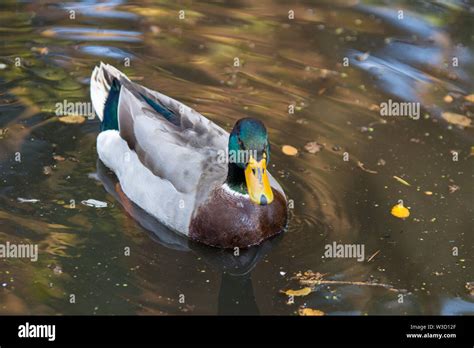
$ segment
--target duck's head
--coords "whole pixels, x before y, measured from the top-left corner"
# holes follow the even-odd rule
[[[251,118],[243,118],[236,122],[230,135],[229,140],[228,151],[229,171],[227,181],[228,186],[234,190],[244,194],[248,194],[251,201],[256,204],[263,205],[270,204],[273,200],[273,193],[270,184],[267,169],[270,159],[270,146],[266,129],[262,122]]]

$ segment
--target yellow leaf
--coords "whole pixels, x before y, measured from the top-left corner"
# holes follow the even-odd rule
[[[289,296],[306,296],[312,292],[311,288],[307,287],[297,290],[289,290],[283,291],[283,293]]]
[[[410,215],[410,211],[405,207],[401,204],[398,204],[393,207],[392,206],[391,214],[396,217],[398,218],[402,218],[402,219],[406,218]]]
[[[322,311],[314,309],[308,308],[299,308],[298,312],[300,316],[322,316],[326,314]]]
[[[451,95],[447,95],[443,98],[444,102],[449,103],[453,102],[454,99],[453,98]]]
[[[59,117],[59,121],[68,124],[81,124],[86,121],[84,116],[76,115],[70,115],[68,116]]]
[[[474,94],[469,94],[471,95],[468,95],[464,97],[465,99],[466,100],[470,102],[474,103]]]
[[[298,152],[298,151],[295,147],[288,145],[284,145],[282,148],[282,152],[286,155],[291,156],[295,156]]]
[[[467,127],[471,125],[471,119],[463,115],[458,114],[450,112],[446,112],[442,113],[443,120],[444,119],[449,123],[457,125],[464,127]]]
[[[393,178],[397,180],[399,182],[407,186],[411,186],[408,182],[401,178],[397,176],[393,176]]]

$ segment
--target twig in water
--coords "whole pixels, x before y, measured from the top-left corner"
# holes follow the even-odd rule
[[[366,261],[369,262],[376,256],[380,253],[380,249],[378,250],[371,256],[370,255],[369,259]]]
[[[361,281],[347,281],[331,280],[327,280],[323,279],[324,275],[318,272],[314,273],[310,271],[308,271],[303,274],[299,273],[292,279],[297,279],[301,285],[313,287],[320,285],[346,285],[367,286],[382,287],[395,292],[407,292],[403,289],[395,289],[392,285],[383,283],[367,282]]]

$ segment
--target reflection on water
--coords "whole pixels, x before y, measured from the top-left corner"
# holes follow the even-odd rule
[[[446,123],[441,113],[448,111],[472,117],[473,103],[462,97],[473,93],[473,10],[462,2],[438,3],[400,1],[388,7],[382,3],[350,1],[285,4],[277,1],[179,4],[163,1],[2,2],[1,22],[2,52],[0,59],[0,226],[0,243],[37,243],[41,254],[37,263],[19,259],[0,259],[0,312],[10,314],[134,314],[295,314],[301,304],[331,314],[474,314],[474,302],[464,285],[473,280],[472,261],[472,128]],[[89,101],[88,83],[92,68],[101,60],[117,66],[134,80],[183,101],[228,130],[239,117],[250,116],[265,121],[272,144],[272,171],[294,203],[288,233],[236,257],[230,252],[199,246],[169,232],[127,201],[113,177],[96,161],[95,140],[100,125],[94,118],[79,125],[59,123],[54,115],[56,103]],[[290,278],[296,272],[311,269],[337,280],[380,281],[408,291],[402,304],[395,293],[382,288],[350,286],[320,286],[311,294],[290,304],[279,290],[298,286]],[[422,111],[419,121],[401,117],[382,118],[373,106],[389,99],[420,102]],[[371,262],[358,262],[353,259],[323,259],[324,246],[333,242],[365,244],[366,258],[380,250]],[[411,209],[411,217],[403,221],[392,217],[389,210],[401,198]],[[90,198],[107,202],[108,208],[98,209],[79,204]],[[280,149],[285,143],[300,149],[296,157],[285,156]],[[303,149],[312,140],[324,146],[314,155]],[[39,199],[38,203],[21,203],[17,197]],[[392,177],[400,176],[412,186],[403,185]],[[289,10],[294,10],[295,19],[288,19]],[[459,161],[453,161],[453,152],[459,153]],[[139,225],[133,217],[141,216]]]

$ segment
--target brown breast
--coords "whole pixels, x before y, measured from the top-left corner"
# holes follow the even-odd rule
[[[191,239],[195,240],[208,245],[224,248],[244,248],[261,243],[264,240],[281,232],[285,229],[287,221],[287,210],[286,201],[282,194],[273,188],[274,198],[272,203],[264,206],[255,204],[244,197],[233,195],[221,187],[214,189],[207,201],[197,209],[191,221],[189,235]]]

